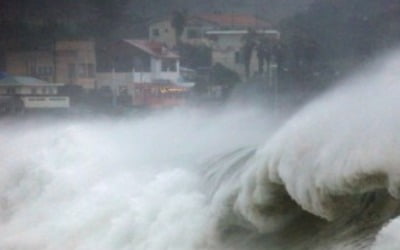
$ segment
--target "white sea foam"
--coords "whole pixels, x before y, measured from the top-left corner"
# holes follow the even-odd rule
[[[400,219],[395,219],[382,229],[382,230],[378,235],[376,241],[373,245],[372,249],[375,250],[391,250],[400,249]]]
[[[30,120],[17,123],[4,119],[0,125],[1,148],[0,189],[0,249],[9,250],[69,250],[74,249],[85,250],[142,249],[150,250],[171,249],[175,250],[204,249],[206,245],[204,238],[210,221],[206,198],[202,190],[199,164],[217,154],[248,145],[256,145],[265,139],[259,135],[268,136],[269,118],[259,110],[253,109],[244,111],[231,111],[214,114],[198,111],[179,110],[156,116],[138,119],[134,118],[115,121],[108,120],[96,121],[56,121]]]

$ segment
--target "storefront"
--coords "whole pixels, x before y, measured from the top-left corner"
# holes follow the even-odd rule
[[[164,108],[185,105],[188,93],[188,88],[170,83],[166,84],[154,83],[146,83],[144,84],[135,84],[134,89],[133,105],[138,107],[155,108]]]

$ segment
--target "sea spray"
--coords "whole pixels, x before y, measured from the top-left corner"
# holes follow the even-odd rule
[[[313,101],[290,119],[245,163],[245,170],[241,176],[241,184],[232,192],[225,195],[233,209],[226,209],[231,219],[239,217],[243,224],[227,225],[223,231],[229,231],[229,227],[240,227],[239,233],[228,235],[228,244],[236,244],[238,237],[245,243],[236,249],[242,249],[249,244],[255,249],[365,249],[370,247],[378,231],[390,220],[400,213],[399,191],[400,183],[400,155],[398,151],[400,144],[399,132],[400,128],[400,78],[397,73],[399,55],[395,54],[378,63],[372,64],[356,75],[338,84],[339,86]],[[223,216],[222,223],[227,220]]]
[[[130,117],[118,120],[104,119],[94,121],[85,119],[70,121],[40,118],[20,121],[8,120],[0,121],[2,143],[0,149],[1,164],[0,177],[0,249],[11,250],[67,250],[76,249],[83,250],[144,249],[149,250],[170,249],[179,250],[212,248],[213,243],[207,239],[214,237],[209,229],[212,222],[203,183],[201,165],[212,157],[240,147],[255,146],[261,143],[272,130],[272,122],[268,114],[260,109],[249,109],[218,112],[178,110],[143,118]]]

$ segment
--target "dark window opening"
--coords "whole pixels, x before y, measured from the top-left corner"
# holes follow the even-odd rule
[[[242,64],[243,62],[243,57],[241,51],[236,51],[234,55],[234,58],[235,64]]]
[[[187,32],[187,37],[190,39],[200,38],[201,36],[200,31],[195,29],[189,29]]]
[[[152,30],[152,34],[154,37],[158,37],[160,35],[159,30],[160,29],[156,29],[156,28]]]
[[[177,70],[177,63],[175,59],[163,59],[162,62],[162,71],[165,72],[176,72]]]

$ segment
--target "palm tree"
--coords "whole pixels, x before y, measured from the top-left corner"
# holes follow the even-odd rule
[[[258,65],[259,73],[261,73],[261,75],[264,71],[264,63],[266,63],[267,73],[268,75],[269,73],[271,57],[271,52],[272,54],[271,47],[271,43],[269,39],[265,36],[259,36],[258,38],[257,49]]]
[[[243,57],[245,68],[245,74],[247,79],[249,78],[250,74],[250,64],[252,56],[253,50],[255,48],[257,39],[257,35],[255,31],[254,30],[249,28],[247,31],[247,32],[242,38],[243,44],[242,49]]]

